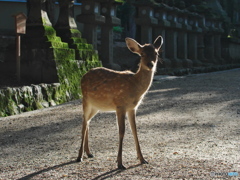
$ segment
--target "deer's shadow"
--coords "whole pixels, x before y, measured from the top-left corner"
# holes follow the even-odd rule
[[[30,174],[20,178],[17,180],[29,180],[33,178],[33,177],[46,172],[56,169],[60,167],[62,167],[73,164],[77,164],[78,162],[74,160],[72,161],[71,161],[57,165],[50,167],[41,170]],[[124,170],[122,170],[117,168],[104,173],[92,179],[93,180],[100,180],[107,179],[121,173],[122,172],[130,169],[135,168],[141,165],[142,164],[139,164],[131,166]]]
[[[142,165],[143,164],[139,164],[131,166],[124,170],[119,169],[117,168],[104,173],[92,179],[93,180],[102,180],[107,179],[121,173],[130,169],[132,169]]]
[[[61,164],[46,168],[47,169],[43,169],[39,171],[33,173],[25,176],[21,178],[17,179],[20,180],[28,180],[32,178],[33,178],[33,177],[46,172],[56,169],[60,167],[62,167],[73,164],[78,163],[77,161],[71,161],[69,162],[68,162]]]

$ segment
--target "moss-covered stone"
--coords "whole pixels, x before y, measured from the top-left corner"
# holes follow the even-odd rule
[[[79,30],[75,29],[71,29],[72,37],[69,42],[62,42],[60,37],[56,36],[56,32],[52,26],[43,25],[45,31],[43,39],[46,41],[45,44],[42,48],[44,47],[47,54],[47,59],[51,61],[55,62],[59,83],[45,84],[26,86],[19,88],[9,88],[0,90],[0,116],[6,116],[20,113],[26,111],[30,111],[35,109],[39,109],[50,106],[63,103],[72,100],[77,99],[81,97],[80,85],[80,81],[83,75],[91,68],[101,66],[98,55],[91,44],[87,44],[85,39],[81,38],[81,34]]]
[[[57,38],[55,30],[51,27],[45,26],[46,34],[48,39],[52,44],[51,48],[53,49],[52,57],[56,62],[58,78],[61,85],[54,93],[55,98],[57,98],[57,103],[62,103],[70,100],[79,98],[81,94],[79,89],[80,85],[80,79],[89,69],[98,66],[102,66],[95,51],[91,45],[86,43],[85,39],[81,38],[81,34],[79,30],[75,29],[71,29],[72,37],[69,42],[72,48],[68,48],[67,43],[62,42],[60,38]],[[86,62],[81,64],[75,61],[76,57],[76,53],[81,54],[81,59]],[[80,64],[80,68],[79,65]]]
[[[73,37],[70,39],[74,42],[72,43],[87,43],[86,39],[77,37]]]

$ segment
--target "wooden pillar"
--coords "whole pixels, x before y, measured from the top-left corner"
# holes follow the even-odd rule
[[[18,13],[12,16],[15,18],[15,23],[16,39],[16,68],[17,80],[20,84],[21,80],[21,34],[25,34],[26,32],[26,20],[27,18],[25,14],[23,13]]]

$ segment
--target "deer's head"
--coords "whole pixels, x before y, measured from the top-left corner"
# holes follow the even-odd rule
[[[154,42],[153,44],[149,44],[141,45],[136,41],[134,39],[128,38],[125,39],[128,49],[134,53],[139,54],[137,55],[141,56],[141,66],[145,69],[151,71],[156,65],[157,64],[159,51],[162,45],[163,41],[163,40],[162,36],[158,36]]]

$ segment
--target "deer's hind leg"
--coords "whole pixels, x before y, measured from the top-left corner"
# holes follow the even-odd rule
[[[122,161],[122,156],[123,140],[125,132],[125,119],[126,113],[125,109],[118,108],[116,111],[118,125],[119,133],[119,146],[117,160],[118,165],[118,169],[127,169],[123,166]]]
[[[97,114],[98,110],[95,109],[86,103],[87,102],[83,100],[83,115],[82,132],[82,139],[81,146],[79,150],[79,154],[77,160],[79,162],[81,162],[83,157],[84,149],[88,157],[93,157],[93,156],[90,151],[88,142],[88,138],[89,126],[91,119]]]

